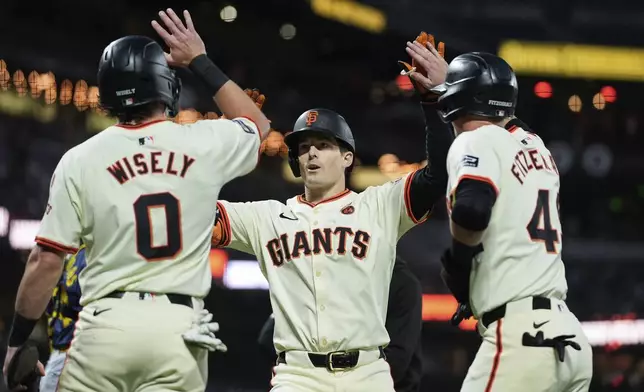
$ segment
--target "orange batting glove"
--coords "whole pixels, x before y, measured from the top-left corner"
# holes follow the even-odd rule
[[[264,94],[261,94],[258,89],[247,89],[249,88],[243,90],[255,103],[258,108],[262,108],[266,98],[265,98]],[[205,117],[208,119],[224,119],[227,118],[223,115],[219,115],[213,112],[209,112],[209,114]]]
[[[432,46],[436,48],[440,56],[444,58],[445,52],[445,43],[440,41],[436,47],[434,35],[421,31],[419,35],[416,37],[415,42],[418,42],[421,46],[426,47],[428,43]],[[427,78],[427,72],[421,66],[420,68],[413,58],[411,65],[404,61],[398,61],[398,64],[402,67],[401,75],[408,76],[413,72],[418,72]],[[410,80],[415,90],[420,96],[423,101],[431,100],[431,93],[425,88],[419,84],[414,80],[411,77]]]

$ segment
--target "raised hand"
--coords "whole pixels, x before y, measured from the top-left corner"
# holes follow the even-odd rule
[[[171,66],[180,67],[187,67],[194,58],[202,54],[206,53],[204,42],[196,31],[189,12],[186,10],[182,12],[185,20],[185,25],[174,11],[170,7],[166,11],[160,11],[159,16],[165,27],[165,28],[154,19],[151,23],[153,28],[165,42],[169,49],[169,53],[165,53],[166,59]]]
[[[429,42],[424,46],[417,42],[407,42],[407,46],[406,50],[415,61],[424,71],[424,73],[418,70],[410,72],[409,76],[428,90],[444,82],[446,77],[448,64],[436,48]]]
[[[412,59],[411,65],[403,61],[398,61],[402,68],[401,74],[409,76],[416,90],[423,100],[430,99],[430,89],[444,82],[447,71],[448,63],[444,60],[445,48],[445,43],[439,42],[437,46],[433,35],[421,32],[414,42],[407,42],[406,50]]]

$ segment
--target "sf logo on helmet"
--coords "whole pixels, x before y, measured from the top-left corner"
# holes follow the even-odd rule
[[[316,111],[311,111],[307,114],[306,121],[306,125],[309,126],[313,123],[317,121],[318,116],[318,112]]]

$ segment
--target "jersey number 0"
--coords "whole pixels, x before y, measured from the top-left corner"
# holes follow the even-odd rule
[[[168,192],[163,193],[149,194],[140,196],[134,204],[134,210],[136,229],[136,241],[137,251],[142,257],[148,261],[158,261],[172,258],[181,251],[182,247],[180,204],[178,199]],[[154,246],[152,225],[150,211],[152,208],[161,208],[165,211],[167,239],[166,244],[161,246]]]

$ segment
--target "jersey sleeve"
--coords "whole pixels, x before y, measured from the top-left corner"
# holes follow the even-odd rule
[[[230,120],[226,119],[208,120],[199,121],[194,125],[205,127],[207,143],[211,143],[212,147],[213,172],[216,171],[224,183],[245,175],[252,171],[256,166],[260,157],[261,134],[256,124],[250,119],[242,117]]]
[[[457,137],[448,155],[448,170],[450,189],[450,195],[454,192],[461,181],[465,179],[480,181],[490,184],[498,195],[501,175],[501,164],[496,152],[488,135],[482,132],[466,132]]]
[[[36,237],[36,243],[67,253],[76,253],[80,245],[81,225],[81,206],[79,190],[74,175],[76,171],[71,168],[69,151],[60,161],[52,176],[48,201],[40,227]]]
[[[255,254],[253,244],[255,239],[255,235],[258,231],[257,226],[257,219],[260,214],[258,210],[260,209],[261,202],[253,202],[235,203],[221,200],[217,202],[217,218],[213,229],[212,242],[212,246],[220,248],[229,247],[236,250],[251,254]]]
[[[410,197],[409,193],[413,176],[416,172],[412,172],[398,179],[370,189],[371,194],[368,200],[374,200],[374,195],[377,206],[378,215],[385,227],[393,229],[397,240],[414,226],[423,222],[428,218],[429,212],[422,216],[415,216],[411,208]]]

